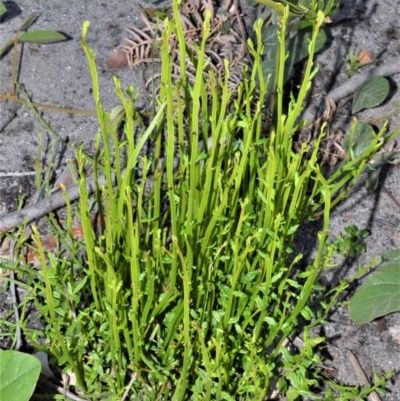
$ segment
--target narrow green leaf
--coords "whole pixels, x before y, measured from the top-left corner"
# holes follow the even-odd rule
[[[380,76],[376,76],[371,78],[362,84],[357,90],[354,95],[353,102],[352,110],[353,114],[358,112],[363,109],[377,106],[383,102],[387,96],[389,92],[389,84],[387,79]]]
[[[31,355],[9,350],[10,351],[0,351],[0,400],[9,400],[28,401],[32,395],[41,370],[41,364],[38,359]]]
[[[0,57],[6,52],[11,45],[13,45],[13,41],[11,40],[9,40],[0,50]]]
[[[242,276],[240,280],[242,284],[243,283],[246,284],[254,280],[255,277],[259,275],[259,274],[258,270],[254,270],[256,271],[251,271],[246,274],[243,276]]]
[[[359,324],[367,323],[378,317],[386,315],[393,312],[400,311],[400,278],[399,249],[392,254],[386,253],[382,255],[383,262],[378,267],[376,272],[357,290],[350,303],[349,317]]]
[[[3,2],[0,2],[0,16],[7,12],[7,10]]]
[[[34,31],[30,31],[23,34],[18,38],[19,42],[28,43],[36,43],[40,44],[57,42],[66,40],[67,38],[62,34],[56,31],[46,30],[36,30]]]
[[[38,15],[37,13],[33,13],[28,16],[19,28],[19,30],[23,30],[27,28],[31,25],[32,25],[35,20],[37,19]]]

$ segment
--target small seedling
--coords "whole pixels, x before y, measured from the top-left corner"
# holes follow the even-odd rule
[[[363,50],[363,51],[358,52],[354,50],[350,49],[347,55],[344,59],[345,63],[347,64],[348,68],[346,72],[349,77],[353,76],[358,69],[372,62],[372,52]]]
[[[15,95],[15,88],[17,72],[17,47],[18,43],[34,43],[39,44],[52,43],[67,40],[66,36],[56,31],[50,30],[35,30],[28,32],[20,33],[28,28],[37,20],[38,16],[35,12],[27,17],[21,25],[16,29],[14,38],[6,42],[0,49],[0,57],[2,57],[8,50],[13,45],[13,62],[10,95]],[[3,3],[0,3],[0,15],[4,14],[7,10]]]
[[[343,256],[347,256],[351,258],[354,258],[359,255],[365,253],[365,246],[363,241],[370,233],[366,230],[359,230],[355,225],[351,225],[344,228],[345,234],[339,234],[334,244],[334,249],[335,253]]]

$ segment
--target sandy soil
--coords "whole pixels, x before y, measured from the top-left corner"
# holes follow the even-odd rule
[[[13,31],[31,12],[40,13],[34,29],[54,29],[69,35],[70,41],[45,45],[30,44],[20,47],[20,64],[18,80],[35,102],[77,110],[94,110],[91,82],[86,58],[80,44],[82,21],[89,20],[91,24],[87,40],[97,57],[103,106],[109,110],[118,103],[113,87],[112,74],[121,79],[123,88],[133,84],[141,93],[138,100],[139,107],[146,100],[143,91],[143,73],[142,69],[110,71],[104,67],[104,61],[122,41],[124,28],[141,22],[133,1],[124,0],[98,1],[82,0],[74,2],[58,0],[5,1],[11,11],[0,23],[1,44],[13,37]],[[400,0],[349,0],[344,2],[336,23],[326,27],[330,40],[316,60],[321,69],[316,78],[315,93],[325,93],[347,79],[343,59],[349,50],[368,50],[380,55],[377,63],[384,63],[400,54]],[[343,307],[336,310],[322,330],[329,340],[324,363],[334,368],[334,379],[349,384],[359,384],[347,356],[347,349],[352,350],[370,377],[372,373],[393,369],[398,373],[388,385],[389,392],[384,399],[388,401],[400,400],[400,313],[385,317],[385,328],[375,322],[359,326],[349,321],[347,309]],[[366,263],[383,251],[400,247],[400,209],[381,187],[370,195],[360,184],[343,203],[334,210],[331,229],[332,237],[351,224],[370,230],[371,235],[367,240],[367,253],[352,263],[332,270],[326,278],[326,282],[335,281],[356,271],[358,265]],[[48,155],[54,139],[38,121],[29,109],[23,105],[19,110],[16,117],[0,134],[0,173],[8,173],[33,171],[32,162],[39,156],[44,159]],[[92,146],[98,129],[95,117],[49,111],[43,110],[43,116],[59,136],[73,144],[84,144],[88,149]],[[360,120],[373,122],[378,127],[388,115],[392,130],[400,127],[400,108],[394,107],[400,99],[398,89],[400,78],[400,74],[391,78],[391,96],[382,106],[357,114]],[[34,183],[34,177],[0,177],[0,215],[17,208],[18,195],[27,193]],[[388,168],[382,176],[381,183],[394,198],[400,201],[399,166]],[[12,52],[0,59],[0,92],[4,94],[9,90],[11,78]],[[56,141],[55,146],[60,166],[75,155],[70,149],[65,149]],[[300,247],[308,251],[314,246],[313,227],[305,229]],[[345,107],[338,112],[340,118],[339,123],[345,128],[349,121],[349,110]],[[42,135],[43,145],[39,147],[38,134]],[[6,303],[6,294],[0,294]],[[8,304],[4,303],[3,314]]]

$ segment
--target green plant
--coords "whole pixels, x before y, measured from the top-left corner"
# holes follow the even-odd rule
[[[376,133],[374,129],[370,124],[358,122],[355,118],[350,130],[344,137],[342,145],[346,157],[333,169],[336,171],[344,166],[344,164],[358,156],[369,147],[376,137]],[[380,173],[383,166],[388,164],[395,165],[400,162],[400,152],[392,146],[388,148],[382,148],[377,154],[373,155],[365,167],[363,173],[367,173],[366,185],[366,189],[370,192],[374,191],[378,186]],[[399,134],[399,130],[395,130],[383,135],[382,141],[385,138],[396,138]],[[385,123],[382,129],[386,129],[387,124]]]
[[[54,30],[37,30],[21,33],[23,31],[27,29],[35,22],[38,17],[38,14],[33,13],[27,17],[24,21],[15,31],[15,35],[14,39],[7,41],[0,49],[0,58],[4,55],[11,46],[13,46],[13,56],[12,73],[10,94],[14,96],[17,72],[18,54],[17,47],[18,43],[35,43],[39,44],[48,43],[52,43],[67,40],[66,36]],[[0,2],[0,16],[8,11],[7,10],[4,3]]]
[[[339,2],[336,0],[302,0],[298,1],[282,0],[277,1],[271,0],[247,0],[251,4],[258,3],[267,6],[275,11],[278,15],[283,15],[285,8],[289,8],[289,12],[290,16],[299,17],[307,17],[306,21],[302,21],[302,25],[311,25],[310,21],[316,18],[318,11],[321,11],[327,16],[333,12],[337,7]]]
[[[52,355],[64,371],[75,373],[78,388],[90,399],[153,399],[232,400],[259,399],[283,393],[291,400],[306,397],[324,400],[326,396],[315,394],[323,380],[316,351],[323,338],[311,338],[309,328],[321,322],[347,283],[343,283],[318,305],[312,303],[321,290],[317,284],[320,275],[330,264],[335,247],[326,244],[331,208],[343,198],[373,154],[382,147],[383,129],[360,154],[354,156],[330,178],[323,177],[317,157],[322,131],[311,150],[305,143],[299,153],[293,152],[292,139],[302,124],[297,121],[314,74],[313,59],[319,30],[325,18],[321,11],[310,21],[312,28],[304,77],[297,97],[291,95],[289,105],[284,100],[286,49],[289,9],[285,7],[280,23],[274,82],[275,107],[270,130],[265,136],[261,129],[264,103],[268,82],[262,67],[261,21],[256,23],[257,47],[247,42],[255,64],[251,72],[246,68],[236,99],[229,95],[227,62],[224,78],[217,80],[211,71],[206,77],[205,41],[210,15],[206,14],[202,43],[191,51],[197,70],[193,85],[189,84],[185,72],[186,48],[177,3],[173,0],[174,20],[165,20],[161,51],[162,65],[161,88],[153,118],[147,120],[134,109],[135,92],[132,87],[124,92],[115,78],[115,86],[125,114],[123,138],[119,138],[113,114],[104,112],[101,105],[94,57],[86,42],[88,23],[83,24],[83,46],[89,61],[100,130],[93,163],[82,151],[78,153],[80,196],[78,214],[83,226],[84,242],[73,237],[71,203],[67,200],[67,219],[64,228],[50,215],[48,219],[59,241],[59,248],[53,252],[45,252],[38,231],[34,229],[33,240],[42,269],[38,271],[23,265],[16,269],[30,278],[31,294],[24,302],[34,301],[46,324],[47,343],[43,346],[27,329],[22,317],[22,325],[28,337],[36,346]],[[293,255],[294,237],[300,226],[318,215],[323,216],[317,254],[313,263],[300,272],[298,263],[303,255]],[[181,65],[180,77],[172,82],[169,46],[171,35],[178,36]],[[327,395],[337,390],[345,400],[369,393],[370,389],[345,389],[328,383]],[[85,173],[92,167],[96,180],[94,200],[89,198]],[[155,149],[151,160],[139,155],[149,137],[154,141]],[[302,332],[305,346],[299,350],[291,349],[287,343]],[[93,206],[98,217],[99,236],[91,215]],[[105,185],[99,185],[101,173],[105,178]],[[383,378],[376,386],[383,387]],[[16,251],[23,249],[17,242]]]
[[[362,240],[366,238],[370,233],[366,230],[359,230],[355,225],[351,225],[344,228],[346,235],[339,234],[334,243],[334,252],[339,255],[347,256],[353,258],[360,254],[365,253],[365,246]]]
[[[386,98],[389,93],[389,85],[388,80],[384,77],[378,76],[374,76],[369,79],[361,85],[359,87],[355,93],[353,100],[352,113],[354,114],[365,108],[371,108],[380,105]]]
[[[347,70],[346,72],[349,77],[351,77],[362,67],[363,67],[371,62],[369,55],[372,54],[364,51],[360,52],[352,49],[350,49],[346,56],[343,60],[347,65]]]
[[[23,401],[28,401],[33,394],[41,369],[41,363],[36,357],[23,353],[15,351],[4,351],[0,350],[0,399],[14,401],[14,400]]]
[[[400,311],[400,250],[396,249],[382,253],[376,270],[356,292],[352,298],[349,305],[349,314],[352,320],[359,324],[367,323],[377,318],[391,313]]]

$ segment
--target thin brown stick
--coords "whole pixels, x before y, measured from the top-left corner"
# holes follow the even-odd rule
[[[354,355],[350,350],[347,350],[347,355],[352,366],[355,372],[358,379],[363,386],[369,385],[370,384],[367,377],[358,361]],[[381,401],[380,397],[378,395],[375,391],[372,391],[368,397],[368,401]]]
[[[34,204],[0,217],[0,233],[9,231],[15,228],[19,225],[25,222],[29,223],[33,220],[40,218],[53,211],[61,207],[65,206],[65,199],[62,190],[58,190],[53,194]],[[78,199],[80,195],[79,190],[79,184],[66,188],[66,195],[71,202]],[[86,189],[89,195],[95,191],[95,182],[93,177],[86,179]],[[99,178],[99,186],[106,185],[106,180],[104,175]],[[115,175],[113,175],[113,180],[115,180]]]
[[[137,377],[136,371],[132,376],[130,381],[120,401],[124,401],[128,395],[131,388]]]
[[[400,202],[388,191],[384,185],[382,185],[382,189],[399,209],[400,209]]]
[[[43,104],[42,103],[30,102],[30,104],[36,108],[39,108],[47,110],[66,113],[73,114],[96,116],[98,112],[94,111],[87,111],[81,110],[69,109]],[[4,94],[0,94],[0,99],[10,100],[10,101],[22,104],[28,104],[28,102],[13,95]]]

